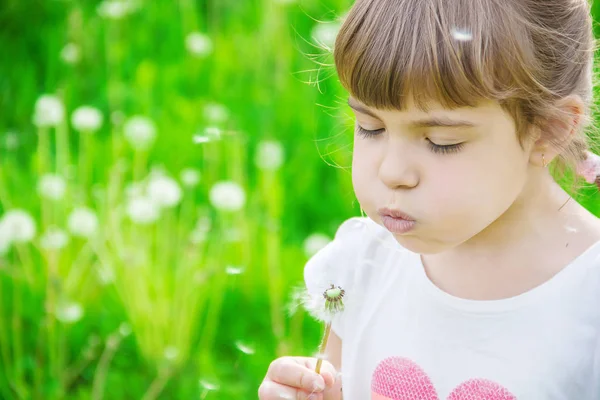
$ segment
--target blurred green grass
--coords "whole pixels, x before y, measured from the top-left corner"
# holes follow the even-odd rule
[[[322,232],[331,236],[343,218],[360,213],[353,195],[349,171],[352,135],[342,89],[319,42],[330,40],[337,19],[351,6],[351,0],[236,0],[113,2],[5,0],[0,8],[0,40],[5,58],[0,62],[0,208],[5,217],[18,208],[30,214],[36,227],[31,239],[11,245],[0,258],[0,399],[127,399],[178,398],[253,399],[271,360],[286,354],[313,355],[320,340],[321,327],[300,311],[291,316],[286,307],[293,287],[302,283],[302,266],[323,238],[312,234]],[[32,120],[43,94],[54,95],[64,106],[64,119],[45,127]],[[95,133],[85,132],[72,120],[74,111],[84,104],[98,109],[104,120]],[[149,149],[136,149],[130,136],[153,129],[129,124],[136,115],[155,125],[156,138]],[[92,234],[80,235],[84,222],[68,223],[73,211],[85,206],[99,221]],[[588,208],[599,213],[597,196],[591,189],[583,194]],[[26,238],[29,220],[12,217],[11,221]],[[159,197],[161,208],[144,202],[150,195]],[[214,189],[222,181],[238,183],[219,192]],[[197,185],[188,179],[200,176]]]

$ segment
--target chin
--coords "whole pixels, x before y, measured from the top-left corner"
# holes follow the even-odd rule
[[[446,246],[438,242],[424,240],[420,238],[415,236],[405,235],[393,235],[398,244],[399,244],[404,248],[414,253],[425,255],[431,254],[435,254],[440,253],[447,250],[453,246]]]

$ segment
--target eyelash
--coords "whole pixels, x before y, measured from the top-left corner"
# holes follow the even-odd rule
[[[435,153],[442,154],[455,153],[460,151],[465,143],[461,143],[450,145],[438,145],[430,141],[430,139],[427,139],[430,149]],[[364,138],[372,138],[378,136],[380,131],[384,131],[384,129],[374,130],[367,130],[357,125],[358,133]]]

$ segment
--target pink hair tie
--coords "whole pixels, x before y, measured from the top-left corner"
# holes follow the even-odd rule
[[[597,155],[589,151],[586,151],[586,159],[581,161],[577,165],[577,175],[581,176],[589,183],[596,183],[597,179],[600,178],[600,156]]]

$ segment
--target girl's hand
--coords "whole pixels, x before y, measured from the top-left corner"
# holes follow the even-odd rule
[[[270,365],[265,378],[259,388],[258,393],[260,400],[278,400],[282,399],[297,400],[313,399],[318,400],[342,400],[341,381],[333,365],[327,361],[323,359],[320,375],[315,372],[317,359],[309,357],[292,357],[286,356],[274,360]]]

